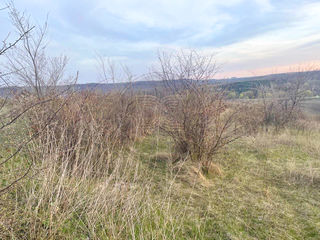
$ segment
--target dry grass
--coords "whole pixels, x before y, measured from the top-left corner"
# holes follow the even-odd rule
[[[28,164],[33,164],[31,173],[1,197],[0,208],[0,239],[7,239],[315,239],[319,236],[320,206],[319,186],[320,182],[320,131],[318,122],[302,119],[300,125],[293,125],[275,133],[256,130],[254,135],[249,135],[232,143],[214,156],[206,174],[202,173],[200,164],[187,158],[175,164],[172,149],[173,140],[156,129],[157,117],[151,113],[146,116],[148,105],[139,104],[132,108],[128,99],[114,98],[110,99],[102,95],[89,95],[77,96],[78,101],[72,101],[64,107],[55,120],[45,128],[40,137],[29,144],[27,149],[6,164],[0,170],[1,186],[15,178],[18,172],[23,172]],[[24,124],[36,123],[32,118],[39,120],[44,116],[40,110]],[[8,149],[1,146],[1,155],[10,154],[14,149]],[[121,141],[121,136],[126,136],[128,141]],[[143,102],[140,96],[133,101]],[[117,125],[120,118],[122,123],[128,124]]]

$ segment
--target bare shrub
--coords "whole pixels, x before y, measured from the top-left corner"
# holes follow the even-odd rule
[[[268,126],[274,126],[276,131],[284,127],[298,119],[301,114],[301,105],[306,95],[306,91],[305,84],[308,79],[308,73],[303,72],[299,72],[292,76],[288,81],[283,84],[279,83],[275,86],[271,84],[271,87],[261,86],[259,92],[262,99],[262,111],[264,116],[262,124],[266,127],[266,131],[268,131]]]
[[[116,91],[105,94],[94,92],[85,92],[74,94],[70,97],[50,124],[42,134],[38,144],[42,146],[50,145],[54,144],[60,156],[67,155],[69,163],[68,170],[81,169],[86,168],[88,162],[79,162],[79,154],[90,154],[86,157],[91,160],[92,167],[99,166],[97,169],[92,170],[92,174],[98,174],[100,170],[100,164],[109,156],[134,143],[138,138],[146,135],[153,129],[154,123],[154,109],[144,103],[152,97],[127,93],[121,93]],[[44,109],[40,107],[30,115],[30,120],[33,131],[37,132],[43,125],[50,109],[55,109],[62,105],[58,101],[54,101],[51,106]],[[61,103],[66,99],[60,99]]]
[[[263,111],[263,107],[259,101],[251,100],[249,101],[251,102],[237,102],[233,104],[233,108],[234,108],[238,109],[237,120],[236,124],[240,124],[238,125],[242,128],[238,130],[244,135],[255,135],[262,129],[264,116]]]
[[[159,54],[160,70],[156,71],[156,75],[160,80],[164,81],[166,92],[172,93],[162,99],[162,111],[164,119],[161,129],[170,136],[174,142],[175,146],[175,151],[181,156],[189,155],[193,161],[202,163],[204,170],[208,168],[214,154],[221,148],[234,140],[238,137],[237,130],[235,123],[235,118],[236,111],[229,106],[225,99],[224,92],[216,87],[210,85],[208,81],[212,78],[217,69],[216,65],[213,60],[213,56],[203,56],[194,51],[182,51],[169,54],[165,53]]]

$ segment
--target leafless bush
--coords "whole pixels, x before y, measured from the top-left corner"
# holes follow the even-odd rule
[[[193,161],[202,163],[205,170],[209,166],[213,155],[221,148],[239,137],[237,129],[240,126],[235,126],[236,115],[236,111],[229,106],[225,99],[223,90],[219,90],[208,83],[217,70],[217,68],[212,56],[203,56],[194,51],[187,52],[183,51],[170,54],[163,53],[159,55],[160,70],[155,73],[159,79],[164,81],[166,91],[172,93],[162,99],[162,111],[164,119],[162,127],[163,131],[169,135],[174,141],[176,152],[180,155],[189,155]]]
[[[261,86],[259,90],[262,101],[262,105],[263,119],[262,124],[266,127],[266,131],[268,131],[268,126],[274,126],[276,130],[278,130],[286,126],[290,123],[296,120],[301,114],[301,105],[306,95],[305,96],[306,91],[305,84],[308,79],[308,73],[301,72],[297,73],[284,84],[271,85],[271,87]]]
[[[144,136],[150,132],[153,128],[155,119],[154,110],[148,103],[152,96],[137,95],[124,92],[121,93],[116,91],[105,94],[93,92],[84,92],[72,95],[56,116],[54,120],[45,129],[38,140],[39,145],[45,147],[54,144],[60,156],[68,155],[68,170],[78,169],[80,172],[89,162],[79,162],[79,154],[88,154],[93,167],[106,160],[106,156],[116,153],[124,147],[134,143],[137,138]],[[48,114],[48,109],[55,109],[62,104],[56,101],[50,105],[58,105],[44,108],[40,107],[29,115],[32,131],[38,132],[43,126]],[[93,171],[93,174],[97,174],[101,170],[100,167]],[[61,102],[66,100],[60,99]]]
[[[248,102],[237,102],[233,104],[233,108],[234,108],[238,109],[237,119],[237,123],[242,128],[238,130],[244,135],[254,135],[256,134],[262,129],[264,116],[263,113],[263,107],[260,103],[259,101],[251,100]]]

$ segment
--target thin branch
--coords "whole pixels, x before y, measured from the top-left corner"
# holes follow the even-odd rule
[[[26,31],[22,34],[20,36],[18,39],[16,39],[14,43],[11,43],[7,46],[4,45],[2,48],[1,50],[0,48],[0,55],[4,54],[6,51],[13,47],[19,42],[31,31],[35,28],[34,26],[32,27],[28,30]]]

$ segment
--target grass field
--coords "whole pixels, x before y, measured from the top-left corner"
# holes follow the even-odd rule
[[[200,174],[196,166],[189,162],[182,163],[178,166],[173,166],[169,161],[171,157],[170,141],[160,136],[151,136],[137,143],[130,151],[130,164],[126,162],[134,171],[121,180],[125,190],[119,186],[120,182],[117,178],[108,178],[97,180],[78,178],[74,176],[62,176],[60,172],[55,173],[43,171],[21,182],[2,197],[0,211],[0,239],[7,239],[319,239],[320,233],[320,131],[317,127],[311,131],[285,130],[275,135],[268,133],[261,133],[254,137],[247,137],[235,142],[216,156],[214,160],[214,166],[206,177]],[[28,159],[21,155],[0,171],[3,185],[18,166],[23,167]],[[104,197],[101,207],[96,201]]]
[[[306,112],[310,114],[315,115],[319,114],[320,116],[320,98],[313,98],[309,99],[306,99],[304,102],[303,107]]]
[[[192,174],[189,175],[189,179],[180,184],[174,194],[177,199],[184,195],[190,194],[188,203],[189,213],[194,215],[192,224],[202,226],[199,230],[199,239],[319,239],[320,233],[320,203],[319,199],[320,169],[319,159],[320,155],[320,132],[304,134],[288,130],[278,135],[261,134],[255,137],[245,138],[230,146],[227,151],[220,153],[215,160],[216,168],[209,177],[203,178],[198,177],[196,187],[192,187]],[[197,235],[182,236],[191,239]]]

